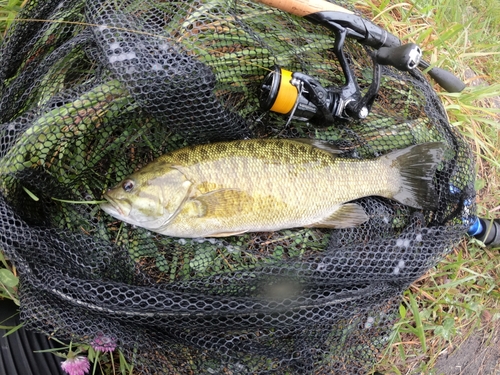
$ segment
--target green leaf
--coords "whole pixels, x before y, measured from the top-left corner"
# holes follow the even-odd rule
[[[412,293],[409,293],[410,307],[411,311],[412,311],[415,322],[415,326],[414,331],[415,335],[419,338],[422,348],[422,351],[425,352],[427,351],[426,340],[425,334],[422,322],[418,305],[414,296]]]
[[[0,262],[5,266],[3,267],[8,268],[9,266],[6,259],[5,255],[0,249]]]
[[[90,362],[94,363],[97,358],[98,360],[99,355],[96,351],[92,346],[89,346],[87,356]]]
[[[25,187],[24,186],[22,187],[23,189],[30,197],[31,198],[35,201],[39,201],[39,199],[35,194]]]
[[[402,319],[404,319],[406,316],[407,311],[403,304],[400,304],[399,308],[399,312]]]
[[[18,277],[15,276],[11,271],[7,269],[1,268],[0,271],[0,283],[8,287],[12,288],[18,285],[19,281]]]
[[[119,356],[120,370],[121,374],[124,375],[132,374],[133,370],[133,365],[129,364],[120,349],[118,352]]]
[[[450,317],[446,317],[448,318],[445,318],[442,325],[435,328],[434,330],[435,334],[444,338],[445,340],[450,341],[453,336],[456,332],[455,323],[453,318]]]
[[[482,189],[486,186],[486,183],[484,179],[479,178],[475,180],[475,186],[474,186],[476,191],[478,191]]]
[[[20,323],[20,324],[14,327],[4,334],[3,337],[4,337],[8,336],[12,334],[18,330],[23,327],[23,323]]]

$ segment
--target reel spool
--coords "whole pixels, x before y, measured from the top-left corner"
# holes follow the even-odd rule
[[[265,78],[261,87],[260,104],[262,110],[276,112],[284,115],[288,115],[292,118],[301,121],[310,121],[316,123],[322,123],[326,120],[323,113],[314,102],[317,102],[317,97],[323,94],[324,100],[321,104],[323,107],[331,112],[336,102],[336,97],[334,93],[325,89],[315,80],[308,76],[307,82],[315,82],[316,90],[320,89],[320,94],[311,91],[306,88],[304,81],[295,77],[297,74],[282,68],[278,66],[274,66],[273,70]],[[302,73],[301,76],[306,76]]]

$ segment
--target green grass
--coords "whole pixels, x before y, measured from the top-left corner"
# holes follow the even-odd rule
[[[495,98],[500,98],[500,44],[497,39],[500,34],[500,10],[497,0],[464,0],[457,5],[456,0],[418,0],[403,3],[390,0],[358,0],[357,7],[365,15],[403,39],[419,44],[425,52],[425,58],[434,65],[452,70],[469,85],[461,94],[440,93],[450,117],[450,121],[469,141],[477,157],[477,167],[478,209],[481,216],[494,218],[500,216],[500,138],[500,109],[496,108]],[[430,374],[439,355],[443,350],[456,347],[465,337],[500,321],[500,251],[496,249],[485,249],[476,240],[464,240],[462,244],[406,291],[400,310],[401,319],[397,324],[392,340],[375,368],[382,373],[401,374]],[[16,299],[16,272],[5,259],[0,258],[0,297]],[[16,0],[0,0],[0,39],[19,10],[22,1]]]
[[[19,0],[0,0],[0,39],[2,38],[5,32],[9,25],[10,25],[21,8],[23,1]]]
[[[450,121],[468,140],[476,155],[477,165],[478,212],[481,216],[491,218],[499,217],[500,133],[500,44],[497,39],[500,34],[500,10],[497,0],[466,0],[459,3],[452,0],[417,0],[413,2],[398,3],[394,1],[358,0],[359,8],[369,17],[375,17],[375,21],[402,38],[417,43],[423,48],[425,58],[434,65],[451,70],[466,82],[468,86],[461,94],[440,93],[449,115]],[[452,351],[474,332],[486,330],[492,326],[499,326],[500,314],[500,249],[486,249],[477,241],[472,239],[463,243],[423,277],[412,285],[405,295],[400,310],[401,319],[397,325],[393,339],[376,368],[380,372],[386,374],[433,374],[432,369],[439,355],[444,350]]]

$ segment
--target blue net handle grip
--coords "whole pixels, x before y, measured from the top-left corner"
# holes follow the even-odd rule
[[[467,235],[474,236],[479,235],[483,232],[484,228],[482,224],[480,219],[476,217],[475,221],[474,222],[470,227],[467,233],[469,234]]]
[[[500,219],[492,220],[480,218],[476,218],[475,222],[471,225],[468,231],[469,235],[474,237],[483,242],[486,246],[493,247],[500,247]]]

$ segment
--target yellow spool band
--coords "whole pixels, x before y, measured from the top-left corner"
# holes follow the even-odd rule
[[[281,69],[281,77],[279,89],[274,103],[270,110],[278,113],[285,114],[289,113],[292,109],[296,101],[298,96],[298,92],[297,88],[290,83],[292,76],[292,72],[287,70]]]

